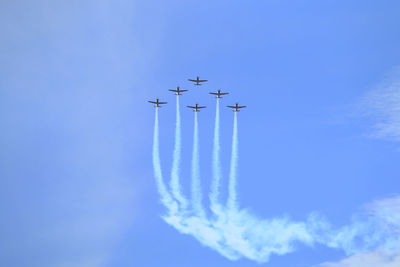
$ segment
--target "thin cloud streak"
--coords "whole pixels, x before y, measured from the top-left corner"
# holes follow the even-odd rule
[[[238,209],[237,200],[237,193],[236,189],[237,185],[237,179],[238,151],[238,133],[237,116],[237,112],[234,112],[233,132],[232,141],[232,150],[231,154],[230,173],[229,178],[228,195],[228,199],[227,203],[228,209],[232,210],[236,210]]]
[[[400,266],[400,251],[390,252],[386,252],[379,250],[375,251],[353,255],[338,262],[326,262],[321,264],[315,267],[361,267],[359,266],[366,267],[396,267]]]
[[[393,69],[389,75],[363,98],[362,105],[365,110],[366,115],[368,115],[378,120],[374,125],[374,131],[371,135],[372,137],[398,141],[400,141],[400,67],[398,67]]]
[[[216,113],[215,117],[214,136],[213,145],[212,164],[212,168],[213,178],[211,184],[211,190],[209,195],[210,203],[210,207],[213,212],[217,214],[220,213],[221,208],[220,197],[220,185],[222,177],[221,165],[220,156],[220,139],[219,130],[220,126],[219,111],[219,98],[217,98],[216,103]]]
[[[171,174],[171,179],[170,184],[173,197],[179,202],[182,207],[182,209],[186,209],[188,200],[183,196],[179,180],[180,165],[181,153],[181,123],[180,114],[179,95],[177,95],[176,100],[176,117],[175,140],[175,144],[173,154],[173,160]]]
[[[194,112],[194,129],[193,142],[192,165],[192,183],[191,187],[192,199],[192,203],[194,212],[199,216],[203,217],[205,213],[202,205],[202,195],[200,179],[200,174],[199,151],[199,140],[198,119],[197,112]]]
[[[164,183],[162,173],[160,157],[159,148],[159,127],[158,112],[158,108],[156,108],[155,111],[155,119],[153,139],[153,169],[158,191],[161,198],[161,200],[162,204],[170,209],[170,210],[175,211],[177,210],[177,206],[175,201],[173,201],[171,196],[168,191]]]

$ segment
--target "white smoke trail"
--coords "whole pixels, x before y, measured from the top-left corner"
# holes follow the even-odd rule
[[[213,177],[211,185],[211,191],[209,196],[211,205],[211,210],[215,213],[219,213],[221,209],[220,198],[219,200],[220,194],[219,188],[220,186],[222,174],[221,172],[220,153],[220,144],[219,129],[220,125],[219,112],[219,98],[217,98],[216,105],[215,125],[214,130],[213,152],[212,159],[212,167]]]
[[[165,185],[163,179],[159,151],[159,131],[158,112],[158,108],[156,108],[153,141],[153,162],[154,174],[158,191],[159,192],[162,204],[167,208],[167,214],[163,216],[163,219],[181,233],[191,235],[198,239],[201,242],[216,250],[222,255],[232,260],[236,260],[240,257],[237,253],[222,243],[222,238],[221,233],[210,225],[204,217],[190,216],[185,210],[179,209],[177,202],[173,200]]]
[[[229,181],[227,206],[229,210],[233,211],[238,209],[237,200],[236,185],[237,187],[237,174],[238,152],[238,135],[237,116],[237,112],[234,112],[233,134],[232,141],[232,147],[230,169]]]
[[[153,157],[154,171],[159,192],[161,196],[161,200],[168,210],[167,216],[162,216],[166,222],[177,229],[181,233],[191,235],[203,244],[215,250],[228,259],[235,260],[244,257],[262,263],[268,261],[271,254],[281,255],[289,253],[295,250],[297,244],[303,244],[311,246],[315,244],[321,244],[329,247],[341,249],[350,254],[379,249],[400,249],[400,197],[378,201],[369,206],[367,214],[354,216],[352,223],[340,228],[333,228],[323,217],[313,214],[306,220],[302,222],[293,221],[287,217],[261,219],[244,210],[240,210],[237,201],[236,191],[238,152],[238,133],[237,116],[235,112],[233,132],[232,149],[229,183],[228,209],[221,209],[212,220],[208,219],[202,206],[201,194],[198,141],[198,126],[197,117],[195,113],[195,119],[192,170],[192,203],[195,213],[180,209],[167,190],[163,182],[159,157],[158,138],[158,114],[156,109],[156,117],[154,134]],[[219,139],[218,135],[214,134],[214,141]],[[214,152],[220,149],[214,145]],[[215,120],[219,123],[219,118]],[[213,196],[212,191],[209,196]],[[216,123],[217,130],[219,125]]]
[[[228,246],[223,243],[223,238],[219,229],[215,229],[205,217],[198,214],[191,215],[186,211],[182,209],[178,209],[178,205],[176,201],[174,201],[164,185],[159,154],[159,137],[158,114],[158,110],[156,108],[153,145],[153,165],[157,188],[160,195],[162,204],[167,208],[168,213],[162,217],[169,224],[179,231],[180,233],[192,235],[202,243],[214,249],[227,258],[233,260],[237,260],[240,256],[237,252],[233,250]],[[197,119],[195,119],[195,135],[196,139],[194,149],[194,155],[198,158],[194,160],[196,180],[199,178],[198,153],[198,134]],[[196,189],[201,194],[199,181],[196,188]],[[201,195],[195,198],[201,202]],[[201,204],[198,205],[202,211]]]
[[[160,195],[162,204],[172,210],[176,210],[177,208],[176,202],[172,200],[171,196],[167,190],[163,180],[159,152],[159,133],[158,112],[158,108],[155,108],[155,121],[153,139],[153,164],[154,174],[156,181],[157,188]]]
[[[192,166],[192,183],[191,187],[192,193],[192,205],[195,212],[197,214],[200,216],[204,216],[204,210],[202,206],[202,196],[200,178],[199,154],[199,142],[198,123],[197,112],[194,112],[194,128],[193,143]]]
[[[176,200],[180,203],[182,209],[186,209],[188,204],[186,199],[183,195],[181,189],[179,181],[179,177],[181,153],[181,125],[180,114],[179,95],[177,95],[176,102],[176,111],[175,144],[173,154],[173,159],[171,173],[171,179],[170,183],[172,194]]]

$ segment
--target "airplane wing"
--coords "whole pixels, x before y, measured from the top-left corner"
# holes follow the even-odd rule
[[[177,90],[172,89],[168,89],[168,90],[173,92],[177,92]]]
[[[167,104],[167,102],[158,102],[158,104]]]
[[[236,108],[236,106],[228,106],[226,107],[232,108]]]
[[[226,95],[230,93],[228,93],[220,93],[220,95]]]
[[[196,108],[206,108],[206,106],[199,106]]]
[[[207,82],[209,80],[198,80],[198,82]]]
[[[236,108],[246,108],[246,106],[239,106]]]
[[[195,108],[197,107],[191,106],[186,106],[189,108]]]
[[[208,94],[217,95],[219,94],[217,93],[209,92],[211,93]]]
[[[188,81],[195,82],[197,82],[197,80],[189,79],[188,80]]]
[[[147,101],[150,103],[157,104],[157,102],[151,101]]]
[[[185,92],[189,90],[187,90],[180,90],[180,92]]]

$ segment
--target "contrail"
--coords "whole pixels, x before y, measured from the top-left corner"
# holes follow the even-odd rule
[[[229,210],[233,211],[238,209],[237,200],[236,185],[237,187],[237,174],[238,152],[238,135],[237,116],[237,112],[234,112],[233,134],[232,139],[232,147],[230,169],[229,183],[228,192],[228,198],[227,205]]]
[[[179,95],[177,95],[176,104],[176,111],[175,144],[173,154],[173,160],[171,172],[171,179],[170,183],[172,194],[176,200],[180,203],[182,209],[186,209],[188,204],[186,199],[182,194],[180,185],[179,180],[180,163],[181,155],[181,127],[180,112],[179,99]]]
[[[211,185],[211,191],[209,196],[211,205],[211,210],[215,213],[219,213],[221,208],[220,199],[219,201],[220,194],[219,189],[222,175],[221,171],[220,152],[220,144],[219,129],[220,125],[219,112],[219,98],[217,98],[216,105],[215,125],[214,128],[213,152],[212,159],[212,169],[213,177]]]
[[[163,205],[171,209],[176,209],[176,202],[172,200],[172,199],[164,183],[163,179],[159,153],[159,136],[158,113],[158,108],[156,108],[155,111],[155,121],[153,139],[153,162],[154,174],[156,181],[157,188],[161,198],[161,203],[162,201]]]
[[[210,195],[211,209],[216,216],[210,220],[207,216],[202,204],[202,196],[200,180],[199,149],[199,135],[197,114],[195,111],[194,127],[192,169],[191,202],[182,197],[185,202],[193,208],[193,212],[179,208],[178,204],[172,196],[181,195],[180,190],[178,167],[180,163],[180,129],[179,104],[177,101],[177,130],[173,164],[177,164],[173,168],[176,181],[176,189],[171,186],[172,194],[168,192],[163,180],[159,155],[159,145],[158,110],[156,109],[153,150],[153,164],[157,187],[161,197],[161,201],[168,210],[163,219],[181,233],[191,235],[203,244],[217,251],[228,259],[235,260],[244,257],[261,263],[269,261],[271,254],[282,255],[295,251],[298,244],[311,246],[318,244],[333,248],[341,249],[350,254],[378,249],[387,250],[400,250],[400,196],[378,201],[368,205],[366,213],[354,217],[350,223],[340,228],[333,227],[320,215],[313,213],[306,219],[302,221],[295,221],[286,216],[263,219],[239,207],[237,199],[238,131],[237,113],[234,114],[231,161],[228,190],[227,210],[219,202],[219,185],[221,178],[219,148],[219,102],[217,105],[214,134],[213,165],[213,177]]]
[[[194,210],[196,214],[202,216],[204,215],[204,211],[202,205],[202,198],[200,178],[199,154],[199,142],[198,123],[197,112],[194,112],[194,128],[193,143],[192,166],[192,183],[191,187],[192,193],[192,205]]]

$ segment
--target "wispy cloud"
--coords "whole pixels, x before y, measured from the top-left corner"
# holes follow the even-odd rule
[[[328,262],[318,265],[318,267],[377,267],[396,267],[400,266],[400,251],[390,252],[385,252],[378,250],[370,252],[357,254],[341,260],[337,262]]]
[[[373,225],[375,229],[379,229],[379,231],[372,235],[367,235],[368,239],[364,240],[367,242],[379,243],[378,249],[372,250],[365,249],[366,252],[356,253],[337,262],[326,262],[317,266],[322,267],[395,267],[400,266],[400,197],[393,197],[375,201],[365,206],[366,210],[367,219],[363,221],[363,225]],[[400,141],[400,67],[396,67],[387,75],[385,79],[368,93],[363,99],[362,104],[364,112],[375,120],[373,133],[370,135],[373,137],[396,141]],[[349,232],[345,235],[352,236]]]
[[[242,208],[236,199],[237,191],[236,181],[238,150],[238,133],[237,114],[235,114],[233,126],[232,155],[229,191],[227,205],[221,204],[217,195],[215,198],[215,187],[220,179],[219,173],[214,170],[214,176],[210,207],[211,214],[196,213],[196,205],[192,209],[186,209],[178,205],[179,199],[170,199],[169,193],[160,187],[162,180],[160,160],[156,159],[155,171],[157,183],[160,191],[162,202],[168,210],[163,217],[166,222],[182,233],[191,235],[202,244],[215,250],[229,259],[234,260],[244,257],[259,262],[267,262],[272,254],[283,255],[295,251],[299,244],[311,246],[318,244],[342,250],[348,254],[362,253],[379,249],[394,249],[400,247],[400,222],[399,217],[400,197],[394,197],[374,202],[366,206],[365,213],[353,215],[350,224],[340,227],[333,226],[322,216],[316,213],[311,213],[305,221],[295,221],[286,216],[263,219]],[[214,134],[216,138],[213,151],[213,166],[218,171],[220,165],[219,161],[218,136],[219,122],[217,113]],[[192,167],[196,178],[192,184],[193,190],[202,190],[198,182],[197,146],[194,146],[195,163]],[[195,117],[195,145],[197,141],[197,122]],[[152,155],[158,158],[158,140],[154,141],[157,146],[156,153]],[[198,203],[198,199],[196,196],[191,202]],[[155,139],[159,135],[155,127]]]
[[[362,102],[365,113],[375,119],[373,137],[400,141],[400,67],[396,67],[388,74],[386,78],[365,96]]]

